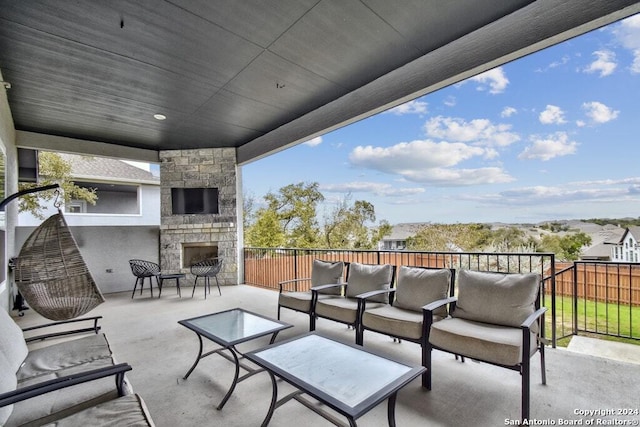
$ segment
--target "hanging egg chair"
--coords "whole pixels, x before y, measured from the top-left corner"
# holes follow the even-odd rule
[[[19,291],[30,307],[43,316],[52,320],[69,320],[83,315],[102,303],[104,299],[89,271],[82,257],[78,247],[60,210],[46,220],[32,232],[22,247],[15,262],[14,279]]]

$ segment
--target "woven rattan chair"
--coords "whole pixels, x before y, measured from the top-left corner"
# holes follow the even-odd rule
[[[43,316],[52,320],[69,320],[83,315],[102,303],[104,299],[85,263],[63,216],[61,211],[45,221],[31,233],[22,247],[18,256],[15,260],[14,275],[15,282],[21,294],[30,307]]]
[[[210,294],[210,278],[214,277],[216,281],[217,287],[221,297],[221,290],[217,276],[221,270],[223,263],[223,259],[219,257],[204,260],[194,264],[190,268],[191,273],[195,276],[192,296],[193,298],[196,289],[198,278],[203,276],[204,280],[204,284],[205,300],[208,292]]]
[[[142,294],[145,279],[149,278],[151,295],[153,298],[153,278],[155,277],[157,286],[160,290],[160,284],[159,279],[160,273],[160,266],[156,263],[149,261],[138,259],[131,259],[129,262],[132,272],[136,278],[132,295],[133,299],[138,284],[140,284],[140,294]]]

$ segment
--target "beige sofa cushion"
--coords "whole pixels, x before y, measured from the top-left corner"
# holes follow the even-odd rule
[[[401,266],[398,272],[398,280],[396,294],[396,300],[393,306],[422,313],[422,307],[432,302],[442,299],[447,298],[451,279],[451,271],[448,269],[431,269]],[[434,314],[441,317],[445,317],[447,313],[446,305],[438,309]]]
[[[338,321],[349,324],[355,324],[357,316],[357,299],[352,299],[340,297],[329,297],[329,298],[318,301],[316,305],[316,313],[318,316]],[[367,307],[375,308],[384,305],[381,303],[371,302],[373,303],[367,303]]]
[[[104,334],[93,334],[77,339],[73,339],[32,350],[25,360],[24,364],[17,372],[17,387],[20,388],[68,375],[111,366],[115,364],[108,342]],[[118,397],[113,376],[97,380],[52,392],[33,398],[15,404],[12,413],[5,426],[38,425],[59,419],[94,405]]]
[[[535,311],[535,302],[539,291],[540,275],[535,273],[523,274],[509,274],[482,272],[463,270],[459,272],[458,289],[458,299],[452,317],[506,326],[519,327],[524,320]]]
[[[311,292],[284,292],[279,295],[279,305],[284,307],[303,312],[308,313],[311,311],[311,300],[312,296]],[[322,294],[324,295],[318,295],[318,299],[322,299],[330,297],[329,295]]]
[[[485,361],[508,366],[514,366],[522,362],[522,330],[519,328],[502,326],[476,322],[457,318],[447,318],[432,325],[428,341],[434,346],[443,348],[450,352]],[[531,333],[531,356],[536,350],[536,335]]]
[[[0,394],[16,390],[17,382],[16,377],[5,356],[1,351],[0,354]],[[5,426],[6,422],[13,410],[13,404],[0,408],[0,426]]]
[[[144,402],[141,397],[136,394],[131,394],[97,405],[55,422],[47,425],[47,427],[118,427],[122,426],[135,427],[153,427],[154,423]]]
[[[27,356],[28,352],[28,348],[24,338],[23,332],[11,317],[7,311],[0,307],[0,351],[4,354],[6,362],[12,373],[16,373]]]
[[[346,295],[348,297],[353,298],[360,294],[375,290],[389,289],[392,281],[393,269],[392,265],[372,265],[356,263],[351,263],[349,269],[349,274]],[[388,293],[377,297],[370,298],[370,301],[375,301],[389,303]]]
[[[47,379],[68,375],[67,369],[86,366],[81,370],[87,370],[87,366],[100,359],[107,359],[107,366],[113,365],[111,349],[105,335],[101,333],[57,343],[30,351],[23,364],[17,372],[18,383],[22,384],[33,379],[37,382],[44,381],[43,376]]]
[[[312,287],[322,285],[340,283],[343,277],[344,266],[344,262],[330,262],[319,260],[313,260],[312,270],[311,285]],[[319,293],[330,294],[341,294],[341,287],[336,287],[319,291]]]
[[[423,314],[415,311],[403,309],[388,305],[384,305],[373,309],[367,309],[363,314],[362,323],[365,328],[390,335],[390,336],[407,338],[408,339],[418,340],[422,337],[423,321]]]

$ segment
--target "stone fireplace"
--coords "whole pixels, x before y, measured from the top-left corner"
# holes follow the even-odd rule
[[[194,263],[208,258],[220,257],[224,259],[223,269],[218,277],[221,284],[237,284],[237,262],[238,246],[236,200],[236,160],[234,148],[222,148],[218,149],[204,149],[164,151],[160,152],[161,202],[160,255],[161,270],[169,272],[181,272],[189,274],[189,267]],[[172,205],[172,189],[190,189],[203,189],[216,188],[218,194],[217,213],[203,213],[175,214]]]

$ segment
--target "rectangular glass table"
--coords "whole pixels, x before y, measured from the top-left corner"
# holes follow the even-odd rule
[[[397,391],[426,371],[423,366],[413,367],[370,352],[359,346],[341,343],[316,333],[309,333],[262,349],[245,353],[245,357],[268,371],[272,382],[272,398],[270,408],[261,426],[267,426],[275,410],[292,398],[337,425],[345,424],[333,415],[302,395],[307,394],[347,418],[350,426],[356,426],[356,420],[383,401],[388,398],[388,426],[395,426],[395,406]],[[276,376],[294,386],[297,390],[279,400],[276,380]]]
[[[255,374],[262,371],[243,363],[244,356],[235,346],[239,344],[265,336],[271,335],[270,343],[272,344],[280,331],[292,327],[292,325],[238,308],[178,321],[178,323],[195,332],[199,340],[199,352],[195,361],[184,377],[185,381],[196,367],[200,360],[212,354],[218,354],[236,365],[234,379],[228,391],[217,408],[219,410],[223,408],[238,383]],[[221,347],[203,354],[203,336]],[[240,368],[248,372],[240,378]]]

